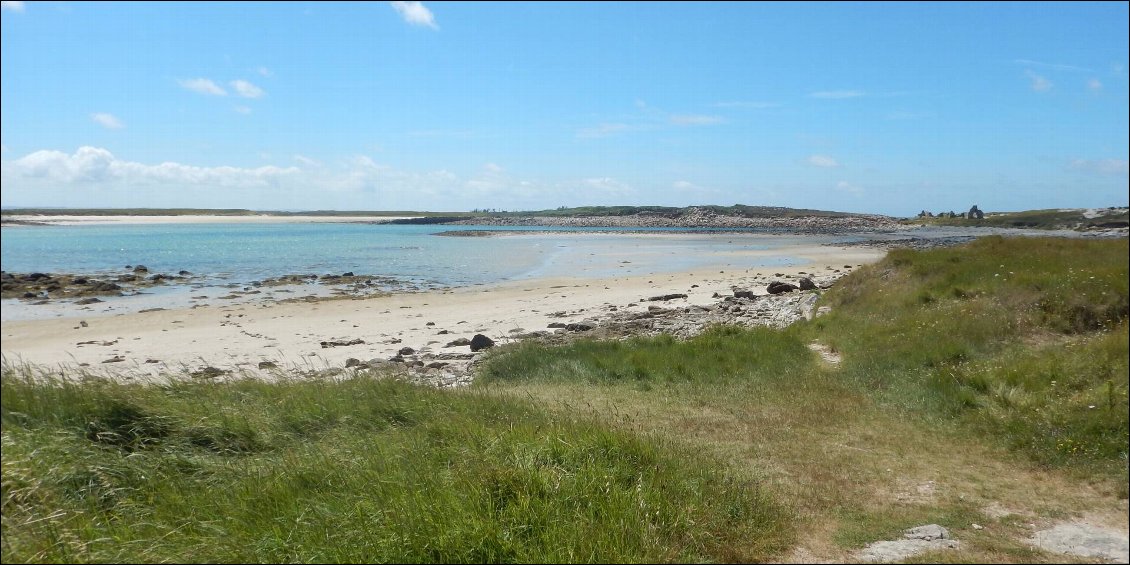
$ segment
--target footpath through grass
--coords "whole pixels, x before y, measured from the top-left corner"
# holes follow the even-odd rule
[[[344,381],[202,383],[137,386],[94,381],[53,383],[40,381],[27,370],[5,367],[3,379],[3,562],[627,562],[759,560],[789,544],[791,520],[750,481],[729,476],[716,464],[661,441],[595,425],[587,418],[551,418],[528,402],[470,393],[448,393],[391,381],[361,377]]]

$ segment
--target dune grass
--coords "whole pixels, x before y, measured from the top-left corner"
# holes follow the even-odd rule
[[[1127,390],[1128,338],[1128,240],[1093,240],[986,237],[963,247],[928,251],[896,250],[881,262],[856,272],[826,296],[833,313],[794,330],[807,338],[820,340],[844,355],[843,376],[891,404],[911,412],[962,420],[989,438],[1000,439],[1048,465],[1102,466],[1124,477],[1128,442]]]
[[[790,519],[751,481],[730,476],[718,465],[653,438],[615,431],[582,418],[552,418],[528,402],[470,393],[451,393],[362,376],[342,381],[187,383],[143,386],[94,381],[43,381],[23,368],[5,367],[3,379],[3,562],[585,562],[722,561],[762,559],[790,542]]]

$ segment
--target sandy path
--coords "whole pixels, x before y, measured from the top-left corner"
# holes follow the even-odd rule
[[[260,361],[272,361],[279,366],[317,369],[343,366],[347,358],[367,359],[392,357],[403,347],[432,352],[469,352],[468,347],[443,348],[449,341],[482,333],[503,344],[516,333],[546,329],[547,323],[577,321],[607,312],[609,306],[640,306],[640,299],[662,294],[683,293],[689,296],[679,305],[714,303],[713,293],[730,294],[733,286],[747,287],[762,295],[769,279],[795,280],[802,273],[824,273],[877,261],[885,252],[876,248],[807,246],[772,250],[812,261],[804,266],[742,268],[732,255],[719,259],[730,265],[684,272],[600,279],[590,278],[537,279],[494,285],[356,299],[229,305],[215,304],[202,307],[83,318],[79,317],[7,322],[2,323],[2,354],[8,362],[28,362],[53,368],[86,364],[90,372],[128,373],[140,376],[199,369],[205,366],[256,373]],[[323,348],[322,341],[345,341],[361,339],[365,344]]]

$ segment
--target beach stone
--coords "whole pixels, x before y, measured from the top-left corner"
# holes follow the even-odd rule
[[[79,300],[74,303],[77,305],[86,305],[103,302],[103,301],[97,298],[91,297],[90,298],[86,298]]]
[[[1036,532],[1027,542],[1046,551],[1091,558],[1098,558],[1118,563],[1130,563],[1130,547],[1126,534],[1082,523],[1061,523],[1052,528]]]
[[[756,297],[752,290],[744,289],[734,289],[734,297],[737,298],[755,299]]]
[[[274,362],[268,361],[263,361],[258,363],[258,369],[273,369],[278,367]]]
[[[53,278],[49,275],[44,273],[35,272],[24,276],[25,281],[33,282],[38,281],[44,279],[49,279]]]
[[[471,345],[471,341],[466,338],[458,338],[458,339],[451,341],[443,347],[451,347],[466,346]]]
[[[143,273],[148,272],[148,268],[146,266],[142,265],[138,265],[133,268],[133,272],[136,273]]]
[[[674,294],[669,294],[650,297],[648,300],[651,301],[665,301],[682,298],[686,298],[689,296],[686,294],[682,294],[676,293]]]
[[[570,323],[565,326],[565,330],[573,332],[579,332],[588,331],[593,329],[592,325],[584,323]]]
[[[553,329],[562,328],[562,329],[567,327],[568,326],[564,323],[558,322],[552,322],[547,325],[548,328]]]
[[[364,363],[358,359],[354,358],[348,358],[345,363],[345,368],[359,367],[363,367]]]
[[[398,355],[404,356],[405,355],[411,355],[415,353],[414,349],[410,347],[403,347],[398,351]]]
[[[809,278],[805,277],[800,279],[799,284],[799,290],[814,290],[817,288],[816,284]]]
[[[929,541],[944,539],[951,539],[949,532],[946,528],[936,524],[930,524],[909,529],[904,532],[905,539],[915,539]]]
[[[494,346],[495,342],[485,335],[480,334],[476,334],[469,343],[470,347],[473,352],[489,348]]]
[[[780,294],[790,292],[800,288],[791,284],[778,281],[772,281],[767,287],[767,292],[770,294]]]

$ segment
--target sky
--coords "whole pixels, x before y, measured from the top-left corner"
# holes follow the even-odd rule
[[[963,211],[975,204],[985,211],[1126,206],[1130,184],[1128,169],[1128,3],[767,3],[261,2],[91,3],[3,1],[0,40],[0,205],[7,207],[178,207],[271,210],[538,210],[563,206],[743,204],[912,216],[920,211]]]

